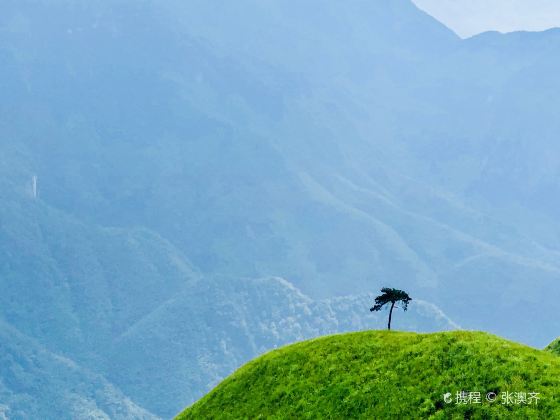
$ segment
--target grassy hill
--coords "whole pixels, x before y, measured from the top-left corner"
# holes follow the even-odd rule
[[[560,338],[557,338],[557,339],[550,343],[545,349],[546,350],[557,355],[560,355]]]
[[[372,331],[329,336],[295,344],[268,353],[247,364],[225,380],[206,396],[179,415],[177,419],[214,418],[427,418],[560,418],[560,358],[552,354],[502,339],[486,333],[461,331],[426,334],[378,331]],[[457,392],[480,392],[481,402],[457,403]],[[498,394],[495,402],[488,402],[485,397],[490,391]],[[538,393],[538,401],[528,399],[533,391]],[[444,394],[450,392],[451,403],[444,402]],[[503,392],[510,392],[511,402],[504,399]],[[522,402],[522,392],[526,393],[527,402]]]

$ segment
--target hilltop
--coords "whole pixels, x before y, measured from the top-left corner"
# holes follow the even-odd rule
[[[525,346],[486,333],[461,331],[426,334],[402,332],[372,331],[330,336],[298,343],[268,353],[247,364],[225,380],[209,394],[179,415],[178,419],[237,417],[242,418],[402,418],[406,417],[461,418],[477,417],[508,418],[560,418],[560,406],[557,400],[560,389],[560,359],[550,353]],[[481,403],[476,403],[476,394],[470,394],[473,402],[465,404],[457,404],[457,392],[480,392]],[[497,396],[496,402],[486,401],[487,392],[494,392]],[[510,392],[511,402],[504,404],[502,392]],[[449,403],[444,402],[444,393],[451,393]],[[534,397],[529,405],[530,394],[537,393],[538,402]],[[519,393],[526,393],[524,403]]]
[[[554,354],[559,355],[560,355],[560,338],[558,338],[551,343],[544,349]]]

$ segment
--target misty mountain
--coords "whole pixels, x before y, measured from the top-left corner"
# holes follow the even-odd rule
[[[49,352],[34,340],[21,334],[11,326],[0,322],[0,419],[37,418],[55,418],[140,419],[153,419],[157,418],[135,404],[101,376],[81,367],[67,358]]]
[[[558,50],[560,31],[509,34],[485,33],[463,41],[408,0],[335,2],[218,1],[129,1],[7,0],[0,8],[0,320],[49,354],[63,357],[101,378],[95,383],[131,410],[129,402],[158,416],[172,415],[246,360],[275,346],[325,333],[384,326],[367,311],[372,292],[386,285],[402,288],[433,309],[402,315],[403,328],[428,330],[455,327],[482,329],[542,347],[560,331],[554,307],[560,286],[558,204],[558,163],[555,154]],[[10,388],[10,399],[0,403],[12,407],[19,388]],[[101,402],[84,396],[85,409]],[[29,368],[33,377],[51,374]],[[37,176],[37,197],[30,185]],[[58,408],[69,400],[57,396]]]
[[[314,302],[284,280],[249,280],[203,277],[180,251],[153,232],[140,229],[101,228],[84,223],[37,200],[6,187],[1,216],[3,227],[0,245],[3,264],[0,273],[4,289],[0,299],[5,328],[2,351],[4,369],[1,376],[5,388],[0,396],[8,418],[46,417],[51,418],[87,418],[92,415],[110,418],[150,417],[151,413],[170,417],[242,363],[270,348],[327,333],[385,327],[385,314],[373,316],[367,310],[373,296],[348,297]],[[421,303],[397,324],[403,328],[431,331],[457,327],[435,307]],[[149,411],[137,407],[130,399]]]
[[[285,280],[274,278],[256,280],[203,276],[173,245],[148,230],[102,228],[84,223],[25,195],[10,194],[2,207],[3,234],[0,239],[2,292],[1,350],[0,395],[2,412],[9,418],[133,418],[172,417],[187,403],[194,401],[219,380],[244,362],[269,349],[295,341],[330,333],[384,327],[386,314],[370,314],[367,308],[373,299],[372,295],[341,297],[318,301],[307,297]],[[401,328],[428,331],[457,328],[456,324],[433,305],[420,301],[412,305],[410,313],[396,321]]]

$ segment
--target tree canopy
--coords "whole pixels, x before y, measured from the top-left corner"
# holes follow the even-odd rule
[[[412,300],[408,294],[404,291],[398,289],[385,287],[381,289],[382,294],[376,297],[374,306],[369,311],[378,311],[382,309],[386,304],[391,303],[388,324],[388,329],[390,330],[392,314],[393,309],[398,302],[400,302],[403,309],[405,312],[407,310],[409,302]]]

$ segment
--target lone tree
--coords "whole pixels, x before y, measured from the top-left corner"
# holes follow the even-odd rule
[[[369,310],[372,312],[381,310],[386,304],[391,303],[388,322],[388,330],[392,329],[391,328],[391,324],[392,312],[397,302],[401,302],[402,307],[406,312],[408,305],[408,303],[412,300],[407,293],[401,290],[396,289],[392,288],[382,288],[381,291],[383,293],[375,298],[375,305]]]

